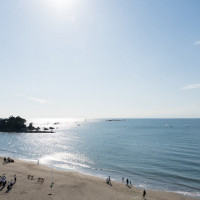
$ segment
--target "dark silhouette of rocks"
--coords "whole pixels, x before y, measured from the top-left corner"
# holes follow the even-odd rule
[[[54,127],[51,127],[51,131],[47,131],[50,129],[44,128],[44,131],[40,131],[40,127],[35,128],[33,125],[33,123],[30,123],[27,127],[26,124],[26,120],[18,116],[16,117],[10,116],[9,118],[1,119],[0,120],[0,132],[17,132],[36,133],[52,133],[52,128]]]
[[[23,132],[27,130],[27,128],[25,124],[26,122],[26,120],[18,116],[16,117],[11,116],[8,118],[0,120],[0,131],[3,132]]]

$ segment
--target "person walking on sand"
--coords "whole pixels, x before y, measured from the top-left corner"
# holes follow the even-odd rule
[[[146,192],[144,188],[143,194],[143,198],[145,198],[146,194]]]
[[[14,177],[14,181],[15,183],[17,178],[16,177],[16,173]]]

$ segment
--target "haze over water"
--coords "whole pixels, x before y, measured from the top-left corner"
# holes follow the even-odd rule
[[[76,171],[102,177],[110,176],[117,181],[121,181],[122,177],[129,178],[135,186],[149,189],[173,191],[200,198],[200,180],[199,176],[200,172],[200,119],[127,119],[120,121],[107,121],[104,119],[36,119],[31,119],[34,126],[47,127],[54,126],[56,133],[46,134],[5,133],[0,133],[0,154],[6,156],[35,161],[39,159],[41,163],[55,168]]]

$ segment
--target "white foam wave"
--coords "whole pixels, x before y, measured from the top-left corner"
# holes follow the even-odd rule
[[[177,193],[182,194],[182,195],[196,198],[196,197],[200,198],[200,192],[187,192],[179,191],[175,191],[175,193]]]

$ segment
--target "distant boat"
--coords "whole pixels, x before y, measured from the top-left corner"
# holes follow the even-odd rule
[[[168,124],[166,124],[165,126],[167,129],[168,125]]]
[[[187,123],[186,127],[190,127]]]

